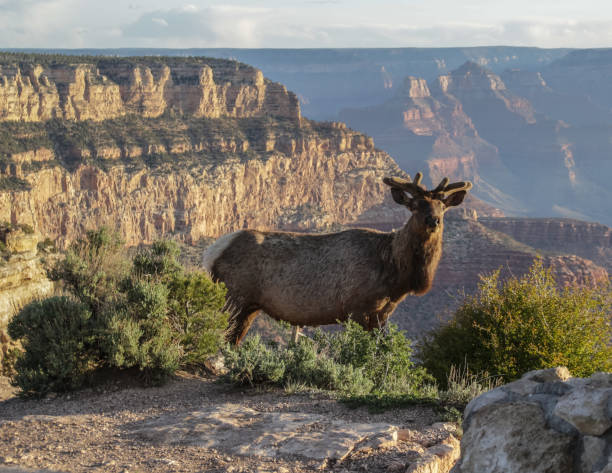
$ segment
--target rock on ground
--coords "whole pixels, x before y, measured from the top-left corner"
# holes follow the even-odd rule
[[[519,380],[497,388],[472,400],[466,408],[463,425],[464,435],[461,442],[461,458],[453,473],[603,473],[612,472],[612,373],[597,373],[589,378],[571,378],[566,367],[529,372]]]

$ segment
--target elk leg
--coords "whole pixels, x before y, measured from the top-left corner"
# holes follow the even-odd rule
[[[243,309],[235,315],[230,318],[229,325],[226,334],[226,340],[233,345],[239,344],[248,331],[259,311],[259,309],[254,309],[250,308],[248,309]]]
[[[389,317],[393,312],[397,304],[390,302],[388,302],[381,310],[368,316],[366,319],[367,326],[365,326],[366,330],[370,331],[376,328],[381,328],[385,326]]]

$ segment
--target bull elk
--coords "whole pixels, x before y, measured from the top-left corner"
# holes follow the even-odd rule
[[[390,187],[392,196],[396,203],[406,206],[413,214],[400,230],[388,233],[365,229],[354,229],[328,234],[310,234],[260,231],[247,229],[222,236],[206,250],[203,256],[203,265],[214,280],[225,282],[228,298],[234,309],[226,335],[228,341],[237,344],[243,338],[260,310],[264,311],[274,319],[283,320],[298,326],[317,326],[346,320],[349,316],[368,330],[384,325],[398,304],[409,294],[422,295],[430,289],[442,253],[443,217],[446,210],[461,203],[472,184],[468,182],[450,183],[445,177],[435,189],[427,190],[421,185],[422,173],[417,173],[414,180],[391,177],[382,179]]]

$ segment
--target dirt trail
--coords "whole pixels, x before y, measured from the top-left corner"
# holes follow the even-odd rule
[[[69,472],[103,471],[108,472],[282,472],[334,471],[338,472],[361,471],[403,471],[430,446],[440,443],[445,438],[444,429],[427,427],[440,420],[434,409],[419,406],[373,413],[364,408],[351,409],[322,393],[287,394],[279,390],[269,391],[243,390],[205,378],[180,373],[164,387],[142,388],[124,380],[108,383],[98,388],[36,400],[20,400],[6,378],[0,378],[0,471],[15,471],[14,467]],[[193,420],[193,412],[214,412],[217,405],[241,406],[257,415],[265,413],[285,414],[296,413],[309,414],[338,426],[343,423],[386,424],[400,428],[400,441],[374,444],[368,448],[354,449],[342,460],[323,461],[290,454],[279,457],[244,455],[228,449],[217,437],[215,447],[202,446],[204,424],[196,425],[188,434],[199,429],[197,442],[182,434],[178,426],[166,425],[164,436],[168,441],[151,440],[152,435],[140,435],[141,427],[166,419]],[[315,422],[311,424],[309,430],[317,430]]]

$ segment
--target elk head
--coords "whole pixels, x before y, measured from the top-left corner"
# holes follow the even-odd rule
[[[391,177],[384,178],[383,182],[391,187],[391,191],[394,201],[405,206],[412,212],[412,219],[417,227],[429,232],[433,232],[441,226],[445,211],[449,208],[461,204],[468,190],[472,187],[472,183],[468,181],[462,181],[450,184],[446,176],[435,189],[427,190],[421,185],[422,175],[419,171],[415,176],[414,180]]]

